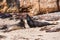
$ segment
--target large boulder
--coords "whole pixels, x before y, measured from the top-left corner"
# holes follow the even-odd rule
[[[32,15],[34,15],[42,13],[46,13],[53,12],[58,10],[57,1],[58,0],[30,0],[24,1],[26,0],[20,0],[21,4],[20,2],[22,8],[23,7],[27,7],[28,8],[30,12],[29,14]],[[29,8],[29,7],[30,7],[31,8]]]
[[[21,8],[25,7],[25,8],[30,6],[31,5],[30,0],[19,0],[20,2],[20,7],[23,7]]]
[[[35,15],[39,13],[39,9],[40,3],[39,5],[39,0],[30,0],[32,7],[30,9],[30,14],[31,16]]]
[[[58,8],[60,12],[60,0],[57,1],[58,3],[59,8]]]
[[[20,0],[20,7],[23,8],[27,8],[29,11],[29,15],[31,16],[36,15],[39,11],[39,5],[38,0]]]
[[[40,12],[46,13],[55,11],[59,10],[57,8],[57,0],[40,0]]]
[[[0,0],[0,12],[6,12],[7,8],[8,8],[7,5],[6,0]]]
[[[19,3],[17,0],[6,0],[7,2],[8,7],[7,12],[19,12],[18,2]]]
[[[19,12],[18,2],[15,0],[4,0],[0,1],[1,5],[0,3],[0,12]]]
[[[60,3],[57,3],[60,2],[59,0],[3,0],[2,2],[0,2],[2,4],[0,4],[0,12],[20,12],[20,10],[24,10],[24,11],[26,10],[30,12],[28,13],[30,15],[33,16],[33,15],[41,14],[41,13],[49,13],[49,12],[53,12],[58,10],[58,5],[60,5]],[[3,6],[3,8],[1,8]],[[58,2],[57,1],[58,1]]]

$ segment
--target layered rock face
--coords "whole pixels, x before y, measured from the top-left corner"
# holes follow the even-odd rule
[[[34,15],[42,13],[47,13],[51,12],[58,11],[60,5],[60,1],[58,0],[0,0],[0,12],[6,13],[5,12],[11,13],[16,12],[16,13],[19,12],[20,13],[22,11],[26,11],[24,12],[29,11],[29,15],[33,16]]]
[[[57,7],[58,9],[57,4],[57,0],[40,0],[40,12],[45,12],[46,13],[56,11],[58,10]]]
[[[58,8],[60,11],[60,0],[56,1],[58,2],[57,5],[58,3]]]
[[[6,11],[8,7],[7,6],[6,0],[0,0],[0,12],[5,12]]]
[[[18,8],[19,8],[17,3],[19,3],[15,0],[2,0],[1,2],[0,0],[1,5],[0,3],[0,12],[10,12],[8,13],[13,12],[19,12]]]

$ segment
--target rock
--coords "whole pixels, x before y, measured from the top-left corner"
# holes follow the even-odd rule
[[[14,1],[10,0],[3,0],[0,5],[0,7],[4,6],[2,7],[4,8],[0,8],[1,9],[0,12],[4,12],[2,13],[9,12],[17,12],[15,13],[22,11],[22,9],[28,11],[30,16],[36,15],[42,13],[47,13],[55,11],[58,11],[58,5],[57,0],[44,0],[46,1],[40,0],[26,0],[28,1],[24,0],[12,0]],[[58,1],[59,1],[60,0],[58,0]]]
[[[57,0],[40,0],[40,12],[45,13],[53,12],[58,10],[57,7],[58,9],[57,4]]]

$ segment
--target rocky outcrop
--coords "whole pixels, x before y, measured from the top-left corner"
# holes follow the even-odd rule
[[[0,7],[0,12],[4,12],[2,13],[7,12],[18,12],[19,11],[18,8],[16,1],[17,2],[16,0],[2,0],[4,1],[0,1],[1,4],[0,5],[1,9]]]
[[[0,3],[0,12],[6,12],[7,8],[8,8],[7,5],[6,0],[1,0]]]
[[[40,0],[40,12],[44,12],[42,13],[46,12],[45,13],[56,11],[58,10],[57,7],[58,9],[57,4],[57,0]]]
[[[0,3],[0,12],[10,12],[8,13],[15,12],[21,12],[21,10],[28,11],[29,11],[29,15],[33,16],[34,15],[42,13],[47,13],[51,12],[58,11],[59,6],[58,8],[59,4],[59,0],[2,0],[1,2],[0,0],[1,5]]]

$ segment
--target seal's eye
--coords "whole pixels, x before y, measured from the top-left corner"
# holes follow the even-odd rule
[[[3,0],[0,0],[0,2],[3,2]]]

